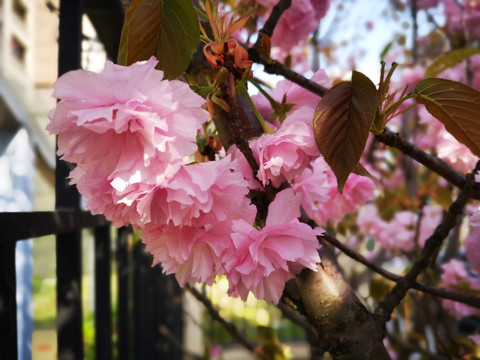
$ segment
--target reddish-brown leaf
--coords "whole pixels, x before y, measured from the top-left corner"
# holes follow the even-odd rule
[[[453,135],[458,141],[466,145],[475,155],[480,157],[480,93],[466,85],[451,80],[432,78],[421,81],[414,90],[417,95],[417,102],[425,105],[427,110],[436,118],[444,124],[447,131]]]
[[[124,25],[122,31],[119,50],[118,64],[127,66],[138,61],[147,60],[155,53],[162,24],[163,0],[132,0],[131,4],[126,8]]]
[[[364,149],[377,107],[378,98],[376,86],[364,75],[358,72],[354,71],[352,75],[352,80],[340,82],[329,90],[323,97],[316,109],[313,121],[313,128],[316,142],[319,150],[337,177],[338,189],[341,194],[348,176],[356,168]]]

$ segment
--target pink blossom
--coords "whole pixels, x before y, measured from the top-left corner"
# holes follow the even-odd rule
[[[377,207],[373,204],[366,204],[359,209],[357,217],[357,224],[366,236],[376,238],[378,237],[380,233],[383,233],[388,226],[388,223],[381,218],[378,212]]]
[[[290,52],[293,47],[306,40],[309,35],[319,27],[320,19],[325,16],[330,4],[330,0],[294,0],[289,8],[284,12],[279,20],[271,39],[272,47],[279,47],[283,52],[282,60]],[[269,0],[257,0],[258,3],[268,8],[272,8],[278,2]],[[269,11],[266,16],[270,13]]]
[[[417,237],[418,246],[423,247],[426,241],[433,233],[436,227],[441,222],[443,209],[440,205],[426,205],[422,210],[422,216],[419,224],[419,214],[415,212],[405,210],[397,212],[394,217],[390,222],[383,222],[377,234],[377,237],[383,248],[389,250],[397,250],[411,251],[415,246],[415,238]]]
[[[401,211],[396,213],[394,218],[382,230],[378,235],[378,239],[384,249],[390,250],[391,249],[398,249],[408,251],[413,249],[416,224],[417,224],[418,214],[408,211]]]
[[[447,26],[450,31],[458,32],[462,32],[466,29],[475,37],[480,36],[480,4],[478,1],[464,0],[458,2],[454,0],[441,0],[444,4],[445,15],[447,19]]]
[[[447,290],[462,291],[461,289],[468,288],[475,290],[480,294],[480,287],[474,286],[474,280],[466,271],[464,262],[452,258],[449,262],[442,265],[443,272],[441,276],[441,281]],[[443,300],[442,302],[445,308],[453,315],[458,318],[461,318],[466,316],[480,314],[480,310],[458,302],[450,300]]]
[[[474,227],[465,241],[465,252],[467,259],[469,262],[472,270],[480,277],[480,226]]]
[[[227,153],[232,157],[232,160],[236,162],[235,170],[242,174],[245,180],[247,181],[249,189],[252,190],[262,189],[262,186],[254,176],[253,171],[251,167],[245,157],[235,144],[230,146]]]
[[[312,126],[306,123],[312,120],[313,110],[307,107],[301,107],[289,115],[280,128],[273,134],[264,134],[258,139],[250,141],[250,145],[259,166],[259,170],[257,175],[264,185],[271,183],[274,187],[278,187],[285,181],[290,181],[304,169],[310,162],[315,157],[319,155],[317,147],[314,140]]]
[[[269,206],[265,227],[259,231],[243,219],[233,221],[231,238],[233,242],[232,252],[226,258],[225,268],[230,285],[229,293],[245,300],[250,290],[258,298],[270,302],[277,303],[282,295],[285,282],[306,267],[315,270],[320,259],[316,250],[320,247],[316,237],[324,231],[318,228],[314,230],[307,225],[299,222],[301,195],[295,194],[293,189],[289,188],[278,193],[273,201]]]
[[[237,212],[245,210],[250,206],[250,201],[246,197],[249,191],[247,182],[239,172],[233,171],[238,163],[230,161],[230,155],[223,159],[204,163],[182,166],[173,177],[158,185],[138,202],[138,210],[143,216],[135,222],[143,227],[150,223],[156,227],[170,224],[176,226],[190,226],[194,223],[203,226],[227,219]]]
[[[419,0],[418,2],[417,0],[417,5],[416,5],[418,10],[422,10],[437,6],[439,0]]]
[[[147,227],[142,233],[142,240],[146,245],[146,250],[154,255],[153,265],[161,263],[163,271],[167,274],[174,274],[181,286],[188,284],[193,285],[197,282],[202,282],[210,285],[214,282],[217,275],[225,274],[223,260],[226,251],[232,247],[232,242],[230,236],[232,229],[232,220],[227,220],[206,226],[177,226],[169,225],[157,228]],[[254,213],[249,213],[253,215],[249,220],[253,222]]]
[[[441,129],[443,130],[439,135],[437,139],[436,147],[438,152],[438,156],[453,167],[455,169],[462,172],[466,173],[470,171],[474,168],[478,158],[474,155],[471,152],[466,146],[458,141],[449,133],[445,129]]]
[[[189,89],[188,85],[180,81],[163,81],[163,71],[154,70],[158,60],[152,59],[125,67],[107,62],[102,73],[79,70],[70,72],[57,79],[53,95],[61,100],[49,114],[50,122],[46,129],[58,135],[58,153],[65,160],[77,164],[77,170],[71,173],[71,178],[85,197],[87,205],[93,213],[102,213],[117,225],[126,225],[131,219],[123,210],[125,206],[130,206],[153,186],[174,175],[182,163],[182,158],[193,153],[196,149],[195,141],[197,132],[208,118],[208,113],[202,107],[204,100]]]
[[[354,212],[362,205],[375,197],[375,185],[371,179],[354,174],[350,175],[344,187],[343,194],[338,194],[336,177],[323,158],[318,156],[311,164],[311,168],[305,169],[301,175],[294,179],[293,188],[304,195],[304,199],[302,205],[309,216],[319,225],[325,225],[330,221],[334,222],[339,221],[347,214]]]
[[[332,188],[336,186],[336,184],[328,174],[328,166],[322,156],[312,161],[310,166],[303,170],[301,174],[294,179],[292,186],[296,193],[300,193],[303,195],[302,206],[308,216],[315,220],[318,220],[318,215],[319,209],[323,207],[332,197]],[[326,222],[318,221],[317,224],[326,225]]]
[[[184,166],[170,179],[155,188],[137,204],[138,213],[143,216],[134,220],[134,226],[142,231],[142,239],[146,245],[146,250],[153,254],[155,263],[161,263],[166,274],[175,273],[180,284],[203,282],[211,284],[217,275],[223,274],[225,252],[232,249],[232,220],[242,220],[251,224],[255,218],[256,210],[247,197],[248,185],[242,174],[231,170],[236,166],[236,162],[230,161],[230,155],[221,160]]]

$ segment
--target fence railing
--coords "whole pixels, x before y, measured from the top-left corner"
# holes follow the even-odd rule
[[[16,294],[15,277],[15,243],[21,239],[52,234],[68,235],[69,239],[57,236],[57,351],[59,359],[84,359],[84,347],[82,325],[81,285],[81,267],[71,261],[81,252],[75,253],[62,252],[68,247],[58,247],[61,242],[69,241],[80,233],[81,229],[92,228],[95,242],[94,251],[95,260],[94,273],[95,321],[95,358],[105,360],[116,358],[120,360],[141,359],[182,359],[181,347],[183,336],[181,291],[174,278],[163,275],[159,267],[152,268],[150,258],[144,251],[140,243],[133,244],[127,240],[131,232],[126,228],[118,229],[116,238],[117,288],[116,310],[112,307],[111,284],[112,244],[110,234],[110,227],[103,217],[79,211],[57,211],[53,212],[13,213],[0,213],[0,359],[13,360],[17,358]]]

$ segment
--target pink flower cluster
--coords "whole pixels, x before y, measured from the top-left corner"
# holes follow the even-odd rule
[[[421,219],[419,224],[419,214],[414,212],[405,210],[397,212],[392,220],[387,222],[380,217],[376,206],[372,204],[368,204],[360,209],[357,218],[357,223],[361,228],[365,230],[365,235],[377,239],[384,250],[396,250],[411,251],[415,246],[415,239],[419,247],[423,247],[426,241],[432,234],[442,218],[443,207],[436,205],[427,205],[423,207]]]
[[[447,290],[464,292],[466,288],[480,295],[480,282],[478,278],[475,278],[468,273],[465,267],[465,263],[457,259],[453,259],[442,265],[443,272],[441,276],[441,280],[444,286]],[[467,316],[480,314],[480,310],[456,301],[448,300],[443,300],[442,302],[444,307],[453,315],[458,318],[461,318]]]
[[[330,0],[294,0],[288,10],[281,16],[271,39],[272,48],[277,48],[281,51],[277,54],[282,59],[296,46],[306,39],[314,31],[318,28],[320,21],[325,15],[330,5]],[[278,2],[277,0],[257,0],[257,3],[271,10]],[[270,11],[268,11],[265,17],[269,15]]]
[[[316,271],[316,265],[320,260],[317,250],[319,246],[316,236],[324,232],[318,228],[314,230],[309,226],[299,221],[302,196],[294,193],[293,189],[289,188],[282,191],[277,194],[274,201],[269,205],[266,226],[262,229],[256,229],[248,222],[242,219],[234,220],[232,229],[233,251],[227,255],[225,267],[229,278],[234,286],[229,288],[229,294],[238,295],[245,301],[249,290],[258,297],[273,302],[277,302],[283,292],[283,284],[304,268],[309,268]]]
[[[324,226],[329,222],[339,221],[347,214],[357,211],[360,206],[375,197],[375,185],[371,179],[351,173],[346,183],[342,194],[338,194],[336,177],[323,158],[319,154],[314,138],[311,122],[315,108],[320,100],[317,96],[287,80],[278,83],[275,90],[269,95],[279,103],[285,98],[287,103],[293,105],[286,115],[286,119],[279,126],[277,131],[272,134],[264,134],[260,138],[249,141],[259,167],[257,176],[264,186],[268,184],[278,188],[283,183],[290,183],[294,191],[303,195],[302,206],[308,216],[320,226]],[[262,95],[257,95],[253,99],[264,116],[269,116],[273,109]],[[324,71],[318,71],[311,80],[326,85],[328,81]]]
[[[319,156],[319,152],[314,140],[313,129],[310,123],[313,116],[313,110],[309,107],[303,106],[292,112],[274,134],[264,134],[259,139],[250,141],[250,146],[259,165],[259,170],[257,175],[264,185],[271,183],[274,187],[278,187],[285,181],[289,182],[307,166],[312,159]]]
[[[58,153],[64,160],[77,164],[70,176],[92,213],[103,214],[117,226],[132,224],[135,230],[141,230],[142,239],[154,257],[154,264],[161,263],[166,274],[174,273],[182,286],[198,282],[213,283],[217,275],[226,275],[230,283],[230,293],[245,298],[250,290],[259,298],[278,303],[286,281],[305,267],[315,270],[320,261],[317,251],[319,245],[316,236],[321,232],[299,222],[301,197],[291,189],[280,192],[270,205],[266,228],[256,230],[253,226],[257,211],[246,196],[252,186],[257,186],[251,176],[248,182],[237,168],[245,167],[240,158],[234,159],[229,155],[220,160],[196,164],[185,164],[183,160],[195,153],[197,133],[208,118],[208,112],[202,108],[205,101],[181,81],[163,81],[163,72],[155,70],[156,60],[152,59],[125,67],[107,63],[102,73],[94,73],[80,70],[68,73],[59,78],[55,86],[54,96],[61,100],[49,115],[51,121],[47,128],[51,133],[58,134]],[[293,165],[287,162],[283,168],[305,166],[301,160]],[[302,121],[296,128],[307,128]]]
[[[376,187],[372,180],[367,177],[351,174],[347,180],[342,194],[338,194],[336,177],[322,156],[312,160],[311,167],[305,169],[298,177],[294,179],[292,186],[296,191],[303,194],[303,200],[302,205],[308,216],[314,220],[318,225],[322,226],[326,225],[330,222],[338,222],[346,215],[354,212],[358,210],[360,206],[371,200],[376,196],[375,191]]]
[[[173,176],[183,164],[183,157],[191,155],[196,149],[195,141],[197,132],[208,118],[208,113],[201,108],[205,101],[191,91],[187,85],[179,81],[163,81],[163,72],[155,70],[156,60],[152,57],[149,61],[124,67],[107,62],[102,73],[96,73],[80,70],[70,72],[59,78],[55,85],[53,96],[61,100],[49,115],[51,121],[46,130],[58,135],[58,154],[65,160],[77,165],[70,175],[73,183],[85,197],[87,207],[95,214],[103,214],[117,226],[122,226],[132,222],[132,217],[142,217],[136,211],[136,203],[158,184]]]

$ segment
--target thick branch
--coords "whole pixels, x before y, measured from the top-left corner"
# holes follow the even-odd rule
[[[390,358],[384,347],[382,340],[384,335],[383,331],[372,315],[360,301],[342,274],[336,261],[327,246],[323,246],[319,251],[322,262],[316,272],[305,269],[295,279],[301,298],[301,304],[307,318],[318,334],[319,346],[323,351],[328,351],[336,360],[345,359],[369,360],[371,359],[382,360]]]
[[[334,237],[328,234],[324,234],[322,238],[340,250],[346,255],[355,260],[361,263],[370,269],[387,279],[396,282],[401,281],[402,276],[390,272],[380,266],[370,262],[364,257],[344,244]],[[480,308],[480,298],[478,297],[450,291],[443,289],[431,286],[415,281],[412,285],[413,288],[437,297],[451,300],[466,304],[476,308]]]
[[[210,301],[209,299],[204,296],[196,289],[187,285],[186,289],[199,301],[204,304],[211,317],[222,325],[225,329],[236,341],[242,345],[248,350],[253,353],[259,355],[259,347],[252,343],[241,334],[239,330],[231,323],[226,321],[220,314]]]
[[[427,268],[432,257],[439,249],[443,241],[448,235],[449,231],[456,225],[457,218],[462,212],[464,207],[471,196],[473,190],[474,180],[474,174],[468,174],[465,186],[461,191],[454,203],[450,206],[449,210],[445,215],[442,221],[437,227],[434,232],[427,240],[422,250],[421,257],[413,265],[411,269],[402,279],[398,281],[396,285],[392,290],[379,305],[375,311],[375,315],[380,323],[384,324],[391,319],[391,314],[396,306],[400,303],[408,291],[413,285],[418,275]],[[478,164],[476,170],[478,170]]]

